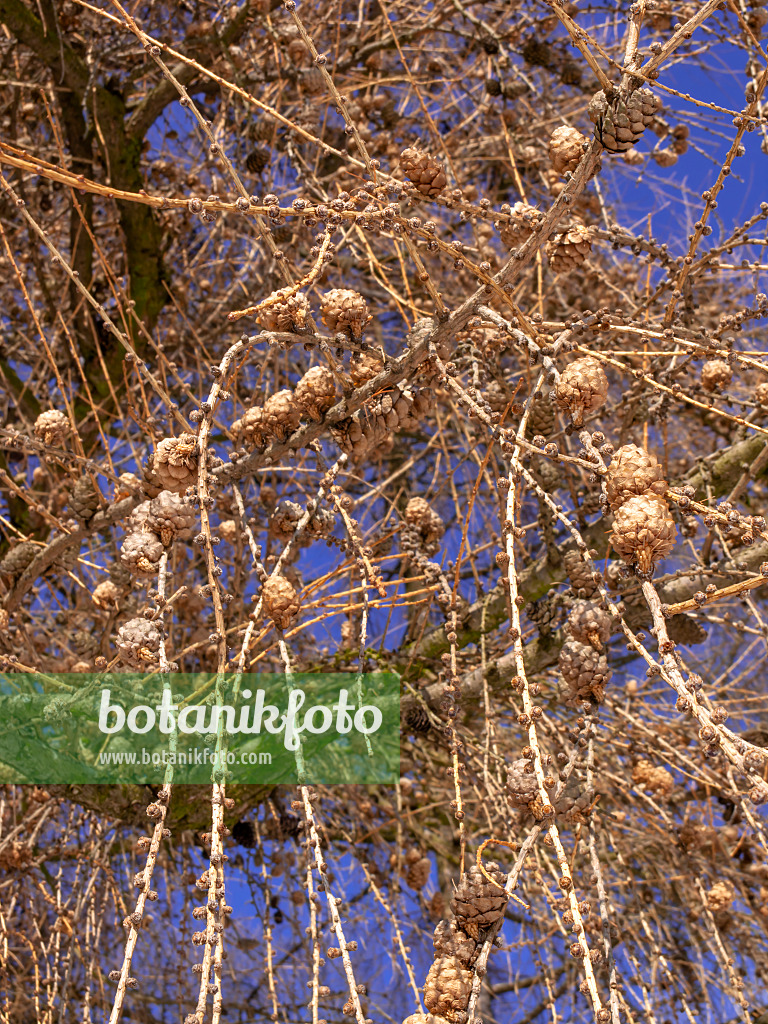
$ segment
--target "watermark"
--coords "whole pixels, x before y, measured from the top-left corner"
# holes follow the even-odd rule
[[[238,783],[395,783],[400,776],[399,679],[393,673],[349,674],[344,673],[280,675],[150,674],[8,674],[0,675],[0,772],[6,781],[47,785],[58,783],[200,783],[213,779]]]

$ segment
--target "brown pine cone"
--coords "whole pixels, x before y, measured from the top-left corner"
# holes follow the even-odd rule
[[[292,391],[285,389],[274,394],[267,399],[263,409],[263,424],[266,431],[276,437],[279,441],[283,441],[295,431],[299,425],[301,414],[301,408],[296,401]]]
[[[510,219],[508,223],[500,223],[499,232],[502,243],[510,249],[517,248],[523,244],[531,235],[536,225],[542,218],[542,214],[534,207],[522,202],[516,202],[512,207],[509,215]]]
[[[560,126],[554,130],[549,142],[549,154],[552,165],[557,174],[562,175],[568,172],[575,172],[583,155],[582,145],[588,140],[577,130],[568,126]]]
[[[307,95],[316,95],[323,91],[325,87],[325,81],[320,67],[312,67],[303,71],[299,78],[300,86]]]
[[[122,543],[120,552],[121,564],[133,574],[140,577],[146,577],[156,575],[159,570],[159,563],[165,549],[159,537],[150,531],[128,533]]]
[[[60,446],[70,432],[70,423],[68,418],[62,411],[51,409],[40,413],[35,422],[33,430],[36,438],[45,444]]]
[[[333,333],[340,332],[348,333],[353,341],[361,342],[364,328],[371,318],[365,298],[354,290],[345,288],[335,288],[321,296],[321,318],[324,325]]]
[[[248,155],[245,162],[247,170],[251,173],[256,174],[261,174],[270,161],[271,157],[271,153],[270,149],[264,146],[256,146]]]
[[[183,433],[177,438],[166,438],[160,441],[153,456],[152,464],[153,480],[161,489],[183,494],[188,487],[197,484],[198,451],[197,438],[192,433]]]
[[[531,765],[529,761],[521,758],[516,760],[506,768],[507,779],[506,784],[510,800],[513,806],[523,808],[529,806],[539,795],[538,783],[535,774],[525,771],[526,767]]]
[[[125,662],[135,668],[141,668],[148,664],[155,664],[158,659],[157,655],[160,649],[161,635],[156,624],[144,618],[134,618],[125,623],[118,629],[117,646],[120,657]]]
[[[581,557],[578,551],[570,548],[564,555],[564,567],[574,593],[577,597],[584,598],[590,597],[598,590],[598,585],[594,580],[592,571],[587,564]]]
[[[149,530],[158,535],[165,547],[169,547],[174,540],[187,540],[191,538],[196,521],[195,513],[192,505],[186,502],[182,497],[171,491],[162,491],[159,495],[148,503],[149,507],[147,511],[146,526]]]
[[[689,646],[695,645],[703,642],[708,636],[707,630],[692,616],[684,614],[677,614],[668,619],[666,623],[668,636],[674,643]]]
[[[274,302],[256,313],[256,320],[264,330],[277,332],[298,333],[304,332],[308,324],[309,312],[309,305],[305,295],[301,291],[294,294],[288,293],[288,289],[281,289],[269,297]]]
[[[591,251],[591,229],[582,224],[577,224],[559,233],[545,244],[545,250],[553,272],[557,274],[569,272],[579,266],[584,262]]]
[[[264,420],[264,410],[260,407],[252,407],[244,412],[243,416],[232,423],[232,432],[237,444],[241,445],[250,450],[263,447],[267,443],[268,433]]]
[[[768,408],[768,382],[764,382],[757,385],[754,395],[757,405],[764,409]]]
[[[463,876],[451,902],[451,907],[459,927],[469,936],[477,940],[481,931],[493,925],[503,917],[508,900],[508,896],[504,888],[507,878],[496,862],[490,861],[484,866],[487,872],[499,885],[490,882],[480,871],[477,864],[473,864]]]
[[[540,436],[549,437],[554,429],[555,423],[555,410],[551,401],[544,394],[538,397],[534,396],[530,404],[530,409],[526,426],[526,436],[529,440],[538,435]]]
[[[442,165],[436,160],[413,145],[405,149],[400,155],[400,165],[405,175],[422,195],[430,197],[440,194],[446,186],[447,180]]]
[[[304,510],[299,503],[285,499],[283,499],[276,506],[270,518],[269,526],[270,532],[282,542],[286,542],[292,537],[296,527],[303,514]]]
[[[574,639],[584,644],[589,644],[598,651],[602,650],[604,644],[609,641],[612,630],[612,619],[609,613],[596,604],[588,601],[579,601],[574,604],[568,617],[567,626],[568,631]]]
[[[714,884],[710,890],[706,893],[707,904],[710,910],[718,913],[729,909],[735,897],[735,893],[732,887],[728,882],[721,881]]]
[[[462,931],[460,927],[455,920],[443,920],[438,923],[433,935],[434,957],[451,956],[457,958],[463,967],[470,967],[476,959],[479,951],[477,941]]]
[[[265,612],[280,630],[286,630],[296,619],[301,607],[300,599],[293,586],[284,576],[273,575],[264,584],[262,592],[263,604]]]
[[[92,602],[99,608],[103,610],[112,610],[116,605],[120,592],[117,586],[110,580],[104,580],[95,587],[92,594]]]
[[[360,387],[378,375],[384,369],[384,364],[379,353],[374,350],[370,349],[363,352],[353,352],[350,358],[349,371],[350,377],[355,387]]]
[[[607,151],[615,153],[628,151],[638,141],[646,128],[650,125],[659,106],[659,101],[649,89],[642,87],[633,91],[626,99],[621,95],[616,95],[610,102],[602,90],[594,95],[588,107],[588,115],[595,125],[595,135]]]
[[[632,779],[635,785],[661,795],[668,795],[674,787],[674,778],[668,770],[653,763],[645,759],[641,759],[633,766]]]
[[[23,541],[10,548],[0,563],[0,572],[17,579],[31,563],[35,557],[42,548],[30,541]]]
[[[655,562],[668,556],[674,547],[676,538],[676,529],[666,501],[654,494],[633,496],[616,511],[611,536],[612,543],[618,554],[628,563],[636,563],[640,572],[646,574],[652,572]]]
[[[427,975],[424,986],[424,1004],[428,1010],[450,1022],[457,1024],[466,1019],[466,1011],[472,986],[472,975],[461,964],[458,958],[447,956],[435,960]]]
[[[600,363],[590,357],[584,357],[569,363],[560,376],[554,390],[556,404],[561,409],[570,411],[573,423],[577,427],[582,427],[585,414],[595,411],[604,405],[608,392],[608,381]]]
[[[595,649],[592,645],[583,643],[577,640],[568,640],[561,649],[558,664],[563,679],[569,688],[571,698],[588,699],[592,698],[598,702],[602,701],[606,686],[612,675],[605,655]]]
[[[663,469],[654,455],[633,444],[628,444],[619,448],[612,458],[605,478],[605,493],[611,509],[614,512],[633,495],[652,493],[663,497],[667,489],[667,485],[663,475]]]
[[[701,370],[701,383],[705,390],[709,392],[716,392],[721,390],[731,382],[732,376],[732,371],[730,366],[726,361],[719,359],[713,359],[704,363]]]
[[[408,867],[405,878],[406,884],[415,891],[419,891],[423,889],[428,882],[431,870],[431,863],[429,859],[421,856],[418,850],[410,852],[416,856],[408,865]]]
[[[415,527],[418,532],[426,554],[432,556],[439,548],[439,542],[445,531],[445,524],[439,515],[433,511],[426,500],[420,497],[414,497],[409,500],[404,511],[404,519],[411,525]]]
[[[85,474],[75,484],[70,497],[70,506],[75,516],[84,523],[88,523],[98,510],[99,506],[99,495],[89,474]]]
[[[316,366],[311,368],[305,373],[296,386],[294,394],[295,402],[308,417],[317,422],[322,421],[324,415],[336,402],[336,386],[333,374],[327,367]]]

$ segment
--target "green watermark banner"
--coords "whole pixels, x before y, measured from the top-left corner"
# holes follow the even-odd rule
[[[212,780],[246,784],[342,783],[396,783],[400,776],[400,679],[393,673],[312,673],[292,675],[182,674],[28,674],[0,673],[0,775],[3,781],[44,785],[97,783],[118,784],[206,783]]]

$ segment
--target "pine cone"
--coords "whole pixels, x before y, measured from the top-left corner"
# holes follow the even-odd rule
[[[542,214],[534,207],[522,202],[517,202],[511,207],[509,223],[502,223],[499,229],[501,241],[511,250],[520,246],[530,237],[536,225],[542,218]]]
[[[605,479],[605,491],[610,507],[614,512],[632,496],[651,493],[664,497],[667,487],[663,474],[663,469],[654,455],[633,444],[628,444],[619,448],[612,458]]]
[[[156,575],[159,570],[159,563],[165,549],[159,537],[150,531],[128,533],[122,542],[120,556],[122,565],[133,574],[140,577],[147,577]]]
[[[605,655],[597,650],[591,645],[575,640],[569,640],[562,646],[559,657],[559,668],[563,679],[568,686],[571,699],[593,699],[598,702],[602,701],[606,686],[612,675]]]
[[[732,371],[730,365],[723,360],[717,359],[713,359],[704,363],[701,370],[701,383],[705,390],[709,392],[716,392],[721,390],[731,382],[732,376]]]
[[[92,594],[92,602],[99,608],[103,610],[114,610],[120,592],[118,588],[111,580],[105,580],[95,587]]]
[[[364,352],[353,352],[350,358],[349,371],[350,377],[355,387],[361,387],[382,372],[384,364],[378,352],[369,349]]]
[[[588,140],[577,130],[568,126],[562,126],[555,129],[550,139],[549,148],[549,153],[553,168],[559,175],[563,175],[567,172],[575,172],[583,155],[583,144]]]
[[[75,516],[85,523],[89,522],[98,510],[99,506],[99,495],[94,485],[90,475],[86,474],[77,481],[70,496],[70,505]]]
[[[423,547],[426,554],[431,557],[439,550],[439,542],[445,532],[445,524],[439,515],[433,511],[426,500],[420,497],[414,497],[409,500],[404,512],[404,519],[417,530]]]
[[[579,601],[573,607],[569,615],[567,625],[568,631],[573,638],[583,644],[589,644],[598,651],[602,650],[604,644],[608,642],[612,631],[612,620],[610,615],[598,605],[587,601]]]
[[[577,224],[561,232],[547,242],[545,246],[545,250],[553,272],[557,274],[569,272],[583,263],[591,251],[591,229],[582,224]]]
[[[23,541],[10,548],[0,563],[0,571],[14,578],[20,577],[41,549],[32,541]]]
[[[169,547],[174,540],[187,540],[191,538],[196,521],[196,517],[193,507],[177,494],[170,491],[162,491],[158,496],[148,503],[146,526],[150,531],[158,535],[165,547]]]
[[[763,409],[768,408],[768,382],[764,382],[757,385],[755,389],[755,403]]]
[[[422,195],[430,197],[440,194],[446,186],[447,180],[442,165],[426,153],[415,147],[408,147],[400,154],[400,165],[405,175]]]
[[[405,879],[408,886],[415,891],[419,891],[423,889],[427,883],[431,870],[431,861],[426,857],[422,857],[418,849],[409,851],[409,855],[406,859],[408,866]]]
[[[735,895],[734,890],[728,882],[721,881],[714,884],[710,890],[706,893],[706,898],[709,909],[715,912],[722,912],[729,909],[734,899]]]
[[[666,624],[669,637],[674,643],[689,646],[701,643],[707,638],[708,634],[701,624],[693,617],[685,614],[679,614],[670,618]]]
[[[552,402],[546,397],[541,395],[538,397],[534,396],[531,402],[526,428],[526,436],[529,440],[538,435],[546,437],[550,436],[555,427],[555,412]]]
[[[249,172],[255,174],[261,174],[270,161],[271,157],[271,152],[266,146],[257,146],[249,154],[246,159],[246,167]]]
[[[183,494],[188,487],[197,484],[198,449],[196,436],[190,433],[182,433],[179,438],[164,438],[157,446],[152,462],[153,480],[161,489]]]
[[[592,571],[582,558],[577,550],[571,549],[564,554],[564,567],[574,593],[578,597],[587,598],[592,596],[599,588],[594,580]]]
[[[518,759],[506,768],[507,778],[506,784],[512,806],[523,808],[528,807],[539,795],[538,783],[535,774],[525,771],[526,767],[531,765],[527,759]]]
[[[525,611],[529,618],[536,626],[541,636],[549,636],[552,632],[557,620],[560,611],[559,606],[555,601],[548,597],[532,602],[525,607]]]
[[[648,760],[641,759],[634,765],[632,773],[632,781],[638,786],[664,796],[668,795],[674,787],[674,778],[668,770],[662,767],[658,767]]]
[[[334,376],[327,367],[316,366],[308,370],[299,381],[296,386],[294,394],[295,402],[309,418],[317,422],[321,422],[326,412],[336,403],[336,388]]]
[[[422,734],[428,732],[431,727],[429,716],[426,710],[421,705],[408,708],[404,716],[404,724],[406,731],[416,734]],[[351,623],[345,623],[344,625],[351,625]]]
[[[264,410],[260,407],[254,407],[245,411],[242,417],[232,423],[232,432],[237,444],[242,445],[250,450],[263,447],[266,443],[268,435],[264,419]]]
[[[308,95],[317,95],[325,89],[325,81],[320,67],[312,67],[303,71],[299,77],[299,81],[302,88]]]
[[[70,432],[70,425],[68,417],[62,412],[54,408],[40,413],[35,422],[33,430],[35,437],[47,445],[53,445],[60,446]]]
[[[584,357],[568,364],[558,379],[554,393],[557,406],[561,409],[570,411],[573,423],[577,427],[582,427],[584,415],[602,407],[608,395],[608,381],[600,363],[590,357]]]
[[[321,318],[324,325],[333,333],[340,332],[348,333],[353,341],[361,342],[364,328],[371,318],[368,311],[367,303],[364,297],[352,289],[335,288],[321,296]]]
[[[273,293],[270,299],[274,300],[271,305],[265,307],[256,314],[256,320],[264,330],[277,332],[298,333],[304,332],[308,324],[309,312],[309,305],[305,295],[301,291],[291,295],[286,288]]]
[[[285,389],[274,394],[267,399],[263,409],[263,425],[267,432],[275,436],[279,441],[283,441],[295,431],[299,425],[301,414],[301,408],[295,400],[292,391]]]
[[[424,1004],[428,1010],[454,1024],[458,1024],[466,1020],[466,1011],[472,986],[472,974],[463,967],[457,957],[449,957],[438,958],[432,965],[427,975],[424,986]]]
[[[264,583],[262,594],[264,610],[279,629],[285,630],[291,625],[298,615],[301,606],[299,597],[291,583],[284,576],[273,575]]]
[[[133,618],[119,628],[117,638],[117,646],[120,657],[125,662],[135,668],[140,668],[147,664],[155,664],[158,660],[157,655],[160,649],[161,635],[156,624],[144,618]]]
[[[498,882],[498,886],[486,879],[476,864],[472,864],[468,871],[464,874],[451,902],[451,908],[461,929],[472,938],[478,940],[480,930],[490,927],[503,917],[508,900],[508,896],[504,890],[506,877],[496,862],[490,861],[485,865],[485,871]]]
[[[646,574],[652,572],[655,562],[668,556],[674,547],[676,538],[676,528],[666,502],[655,494],[633,496],[616,511],[611,536],[612,543],[618,554],[629,564],[636,562],[640,572]]]
[[[642,87],[633,91],[626,99],[621,95],[617,95],[609,102],[603,91],[595,93],[588,107],[588,115],[595,125],[595,135],[607,151],[616,153],[628,151],[638,141],[646,128],[650,125],[659,106],[659,101],[649,89]]]
[[[298,503],[283,498],[276,506],[270,518],[269,527],[274,536],[282,542],[286,542],[291,539],[296,527],[304,512],[304,508]]]
[[[433,942],[435,958],[446,956],[454,957],[465,967],[470,967],[476,959],[479,951],[477,941],[462,931],[455,920],[441,920],[434,931]]]

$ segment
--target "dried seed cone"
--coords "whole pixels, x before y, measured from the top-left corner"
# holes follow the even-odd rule
[[[60,446],[70,431],[70,424],[66,415],[61,411],[53,409],[40,413],[36,420],[33,428],[35,437],[47,445],[53,445]]]
[[[293,586],[288,579],[279,575],[273,575],[264,584],[262,592],[263,603],[265,611],[279,629],[284,630],[288,628],[296,618],[300,610],[300,599]]]
[[[570,172],[575,172],[583,155],[582,144],[587,141],[585,136],[577,130],[568,126],[560,126],[554,130],[549,142],[549,155],[554,170],[560,175]]]
[[[40,549],[37,545],[30,541],[24,541],[11,548],[0,562],[0,572],[15,578],[20,577],[24,571],[31,563]]]
[[[94,589],[92,595],[92,602],[99,608],[103,610],[110,610],[114,608],[120,592],[115,583],[110,580],[105,580],[97,585]]]
[[[420,857],[412,863],[409,864],[405,879],[408,886],[415,891],[419,891],[423,889],[429,879],[431,868],[431,863],[427,857]]]
[[[268,164],[271,156],[271,152],[267,147],[261,146],[256,146],[249,154],[246,159],[246,167],[248,171],[254,174],[260,174]]]
[[[117,638],[117,647],[121,660],[135,668],[140,668],[148,664],[153,664],[157,662],[161,641],[161,635],[155,623],[143,618],[134,618],[125,623],[119,628]]]
[[[552,600],[546,597],[528,604],[525,608],[526,613],[531,621],[537,626],[540,635],[545,636],[550,635],[559,612],[559,606]]]
[[[634,90],[626,99],[619,94],[609,101],[603,91],[595,93],[588,107],[588,115],[595,125],[595,135],[609,152],[626,152],[639,140],[646,128],[650,125],[659,106],[659,101],[649,89],[643,87]]]
[[[321,298],[321,318],[324,325],[332,332],[347,332],[352,339],[359,342],[362,338],[364,328],[370,319],[367,303],[364,297],[352,289],[338,288],[325,293]]]
[[[183,433],[177,438],[164,438],[157,446],[152,462],[153,481],[161,489],[183,494],[189,486],[197,483],[198,452],[196,436],[190,433]]]
[[[431,556],[439,549],[439,541],[445,532],[445,524],[439,515],[435,513],[425,499],[417,496],[409,500],[404,511],[404,519],[418,530],[424,548],[427,554]]]
[[[191,538],[196,519],[193,507],[177,494],[170,491],[162,491],[159,495],[148,503],[146,527],[159,536],[164,546],[169,547],[174,540],[187,540]]]
[[[512,206],[509,223],[503,223],[500,227],[500,239],[510,249],[516,248],[523,244],[531,234],[542,215],[536,208],[525,203],[518,201]]]
[[[496,862],[490,861],[484,866],[487,873],[498,882],[498,886],[487,879],[475,864],[464,874],[451,902],[451,908],[461,929],[472,938],[478,939],[480,930],[490,927],[503,916],[509,898],[504,889],[506,877]]]
[[[612,620],[610,615],[597,604],[586,601],[579,601],[573,607],[568,618],[567,627],[570,634],[575,640],[591,645],[598,651],[602,650],[604,644],[608,642],[612,631]]]
[[[263,409],[263,424],[266,432],[276,437],[279,441],[283,441],[295,431],[299,425],[301,414],[301,408],[294,398],[293,391],[286,389],[278,392],[267,399]]]
[[[555,411],[552,403],[546,396],[533,397],[527,422],[526,436],[529,440],[537,435],[549,437],[554,429],[555,423]]]
[[[654,494],[634,495],[616,511],[611,537],[614,548],[627,563],[636,563],[641,573],[649,573],[657,561],[668,556],[675,545],[676,529],[666,501]]]
[[[569,688],[571,698],[593,699],[599,702],[603,699],[606,685],[612,676],[605,655],[591,645],[575,640],[569,640],[562,646],[559,657],[559,668],[563,679]]]
[[[90,476],[86,475],[78,480],[73,489],[70,499],[70,505],[75,516],[86,524],[99,509],[99,495]]]
[[[608,395],[608,381],[600,363],[590,357],[584,357],[568,364],[558,380],[554,391],[556,404],[561,409],[570,411],[574,426],[582,427],[584,415],[602,407]]]
[[[364,352],[353,352],[350,358],[349,373],[355,387],[361,387],[380,373],[384,367],[383,359],[375,350],[368,350]]]
[[[582,558],[577,550],[571,549],[564,554],[564,568],[571,584],[572,589],[576,596],[586,598],[591,597],[599,588],[594,580],[592,571]]]
[[[554,273],[567,273],[579,266],[584,262],[591,251],[591,230],[584,225],[576,225],[556,235],[546,243],[545,250],[552,269]]]
[[[433,942],[435,958],[443,956],[455,957],[465,967],[469,967],[475,960],[479,951],[477,941],[465,933],[455,920],[443,920],[438,923],[433,935]]]
[[[619,448],[613,456],[605,478],[605,493],[611,509],[614,512],[632,496],[650,493],[663,496],[667,488],[662,468],[654,455],[633,444],[628,444]]]
[[[406,148],[400,155],[400,165],[405,175],[422,195],[429,197],[438,195],[445,188],[447,181],[442,165],[432,157],[414,146]]]
[[[304,510],[301,505],[293,501],[283,499],[276,506],[270,519],[270,531],[280,540],[284,542],[291,538]]]
[[[762,382],[755,389],[754,397],[757,404],[764,409],[768,408],[768,382]]]
[[[671,773],[666,769],[656,765],[645,759],[641,759],[633,766],[632,779],[636,785],[661,795],[668,795],[674,787],[674,779]]]
[[[468,1004],[472,986],[472,974],[462,966],[458,958],[447,956],[435,960],[427,975],[424,986],[424,1004],[428,1010],[454,1024],[464,1020],[466,1016],[465,1011]]]
[[[268,433],[264,420],[264,410],[260,407],[254,407],[245,411],[242,417],[232,423],[232,433],[237,443],[251,450],[262,447],[266,444]]]
[[[707,905],[713,912],[721,912],[729,909],[734,899],[735,894],[733,889],[729,883],[720,881],[714,884],[706,894]]]
[[[336,389],[335,382],[332,372],[326,367],[316,366],[308,370],[297,384],[294,394],[296,403],[309,418],[317,422],[321,421],[325,413],[336,403]]]
[[[510,801],[514,806],[522,808],[527,807],[537,798],[539,792],[537,780],[535,774],[527,772],[525,768],[530,766],[530,761],[521,758],[514,761],[506,768],[507,778],[506,783]]]
[[[301,292],[293,294],[287,294],[287,289],[281,289],[269,298],[276,300],[272,304],[259,311],[256,315],[256,319],[262,328],[269,331],[295,333],[304,331],[307,325],[310,310],[306,296]]]
[[[120,556],[122,565],[135,576],[146,577],[156,575],[159,569],[159,563],[165,549],[161,540],[157,535],[149,531],[130,533],[122,541]]]
[[[732,371],[730,366],[726,361],[718,359],[713,359],[704,363],[701,370],[701,383],[705,390],[709,392],[715,392],[720,390],[730,384],[732,377]]]
[[[675,643],[690,646],[702,643],[708,636],[707,630],[691,615],[679,614],[670,618],[666,624],[669,638]]]

